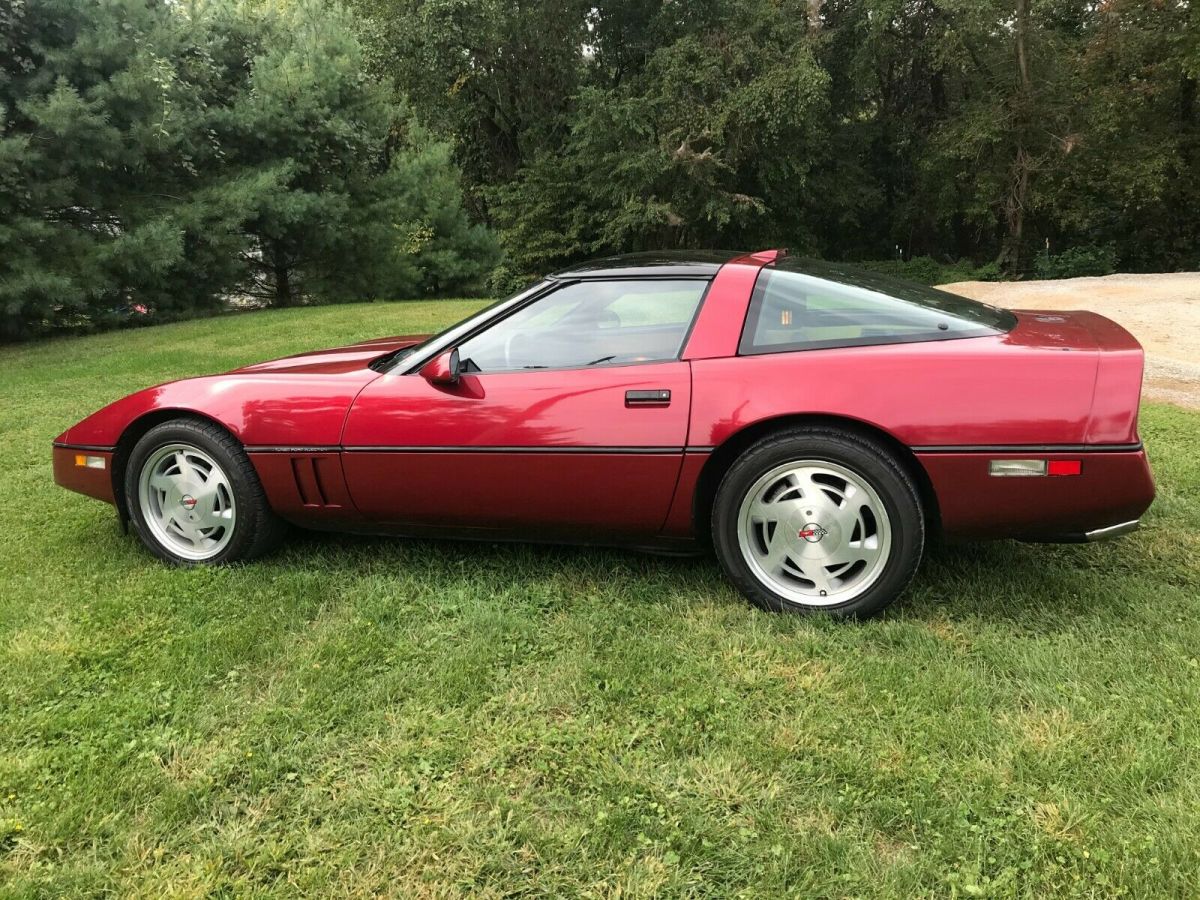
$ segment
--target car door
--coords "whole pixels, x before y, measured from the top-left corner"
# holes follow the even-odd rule
[[[343,433],[344,467],[353,501],[367,518],[397,526],[507,531],[552,538],[652,536],[660,530],[669,508],[687,439],[691,386],[690,365],[677,359],[708,282],[702,279],[577,280],[541,296],[465,339],[458,348],[463,372],[456,384],[433,384],[418,373],[385,375],[369,385],[354,402]]]

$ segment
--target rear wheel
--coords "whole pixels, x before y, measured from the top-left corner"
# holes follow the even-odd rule
[[[851,432],[821,427],[784,430],[755,444],[732,465],[718,488],[713,511],[713,544],[729,578],[751,601],[771,611],[826,612],[839,617],[867,617],[886,607],[908,586],[919,564],[924,544],[924,520],[917,488],[903,466],[878,442]]]
[[[215,424],[181,418],[161,424],[148,431],[134,447],[125,470],[125,496],[133,525],[139,537],[156,556],[172,564],[221,564],[252,558],[272,549],[282,536],[283,524],[271,511],[256,473],[237,440]]]

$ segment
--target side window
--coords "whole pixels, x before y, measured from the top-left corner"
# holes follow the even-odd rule
[[[567,285],[529,304],[458,347],[465,371],[488,372],[615,365],[676,359],[708,283],[703,280],[647,280],[582,281]]]
[[[994,334],[996,329],[936,305],[929,298],[903,299],[862,285],[842,283],[783,268],[764,268],[756,283],[738,351],[744,355],[811,349],[936,340]]]

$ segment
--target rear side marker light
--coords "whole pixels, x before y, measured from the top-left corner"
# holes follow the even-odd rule
[[[1053,476],[1076,476],[1081,474],[1081,460],[1012,459],[989,461],[989,474],[994,477],[1030,477]]]
[[[105,459],[101,456],[97,456],[78,454],[75,457],[75,466],[96,469],[105,469]]]
[[[1051,476],[1077,476],[1081,474],[1081,460],[1050,460],[1047,464],[1047,474]]]

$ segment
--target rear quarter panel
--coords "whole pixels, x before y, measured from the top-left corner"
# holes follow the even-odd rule
[[[1138,518],[1154,499],[1153,483],[1144,452],[1135,447],[1143,352],[1129,333],[1107,320],[1088,314],[1065,321],[1056,316],[1006,335],[924,343],[836,349],[693,361],[693,414],[689,445],[694,450],[718,446],[748,426],[789,415],[812,414],[854,419],[883,431],[914,450],[937,495],[941,522],[947,534],[958,537],[1056,539]],[[1048,448],[1032,454],[1042,458],[1083,459],[1081,477],[1018,479],[989,478],[988,459],[1031,456],[1020,447]],[[704,463],[688,455],[680,485],[694,486]],[[682,514],[671,521],[683,532]],[[1066,452],[1088,444],[1088,453]]]
[[[1137,421],[1144,371],[1144,351],[1134,336],[1115,322],[1095,313],[1083,312],[1077,314],[1086,324],[1102,351],[1099,355],[1097,377],[1093,400],[1092,415],[1086,443],[1132,443],[1138,440]]]
[[[690,446],[716,446],[749,425],[768,419],[798,413],[847,417],[875,426],[909,446],[1083,443],[1088,436],[1098,357],[1096,350],[1020,344],[1007,335],[921,343],[833,349],[693,361],[693,412]]]

